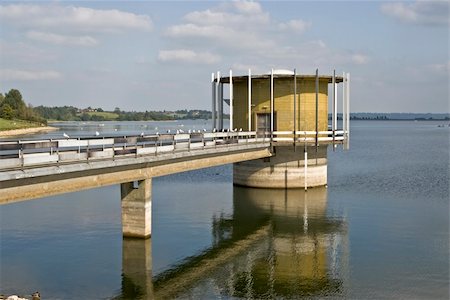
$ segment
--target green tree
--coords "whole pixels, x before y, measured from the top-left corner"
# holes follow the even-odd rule
[[[22,118],[26,118],[27,111],[26,113],[27,108],[25,103],[22,98],[22,96],[19,90],[15,89],[11,89],[8,93],[6,93],[3,101],[2,102],[2,107],[6,105],[9,105],[11,109],[12,109],[14,113],[14,117]]]
[[[14,118],[14,111],[10,105],[8,104],[3,104],[0,111],[1,117],[5,119],[9,119],[10,120]]]
[[[19,90],[15,89],[11,89],[7,94],[6,92],[4,99],[4,103],[8,103],[11,107],[12,108],[16,110],[22,107],[26,106],[21,94]]]

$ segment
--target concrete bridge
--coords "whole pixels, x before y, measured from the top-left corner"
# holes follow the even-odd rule
[[[151,190],[152,178],[197,169],[270,157],[276,155],[271,151],[275,145],[312,145],[342,143],[344,139],[344,131],[306,131],[298,132],[288,131],[268,133],[254,132],[206,132],[128,136],[82,137],[77,138],[34,140],[13,140],[0,142],[0,204],[4,204],[121,183],[122,215],[123,236],[147,238],[151,236]]]

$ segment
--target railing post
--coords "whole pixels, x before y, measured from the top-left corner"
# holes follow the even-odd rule
[[[294,132],[293,136],[294,140],[294,152],[296,152],[296,143],[295,134],[297,122],[296,111],[297,93],[297,75],[295,67],[294,69],[294,101],[293,105],[294,109],[294,127],[293,132]]]
[[[307,189],[307,171],[308,159],[307,150],[305,150],[304,155],[304,186],[306,192]]]
[[[135,150],[135,158],[139,157],[138,156],[138,152],[137,149],[138,151],[137,139],[136,137]]]
[[[270,86],[270,113],[271,111],[270,120],[270,133],[272,148],[273,146],[273,140],[274,122],[274,80],[273,69],[271,69]]]
[[[19,158],[21,161],[21,165],[23,171],[24,165],[24,158],[22,146],[20,143],[20,139],[18,142],[19,146],[18,149],[19,147]]]
[[[59,153],[59,147],[57,146],[56,150],[58,159],[57,158],[57,163],[58,165],[60,160]]]
[[[318,69],[316,69],[315,86],[315,127],[316,138],[315,142],[316,146],[316,155],[318,151],[318,102],[319,84],[319,78]],[[327,122],[328,124],[328,121]]]
[[[333,151],[335,151],[335,133],[337,126],[337,99],[337,91],[336,76],[336,72],[334,69],[333,73],[332,82],[333,89],[332,108],[332,136],[333,144],[332,142],[333,147]]]

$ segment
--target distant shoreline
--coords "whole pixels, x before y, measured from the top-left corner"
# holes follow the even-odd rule
[[[10,130],[0,131],[0,138],[11,137],[21,135],[50,132],[59,130],[60,129],[56,127],[47,126],[43,127],[34,127],[18,129],[14,129]]]
[[[72,120],[51,120],[47,121],[48,124],[59,123],[67,123],[71,122],[86,123],[104,123],[123,122],[143,122],[141,123],[150,122],[176,122],[186,120],[202,120],[200,119],[179,119],[181,120],[176,119],[174,120],[139,120],[135,121],[131,120],[114,120],[96,121],[92,121]]]

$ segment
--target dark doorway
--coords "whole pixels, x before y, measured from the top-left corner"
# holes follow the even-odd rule
[[[265,137],[270,137],[271,114],[269,113],[257,113],[257,133],[258,137],[262,137],[267,136]],[[274,129],[272,130],[276,131],[276,114],[274,114]]]

